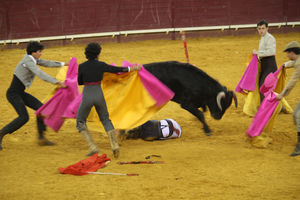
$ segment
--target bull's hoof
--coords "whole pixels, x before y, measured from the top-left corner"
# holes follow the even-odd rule
[[[290,156],[293,157],[300,155],[300,144],[299,142],[296,146],[295,150],[294,151]]]
[[[2,147],[2,141],[5,134],[1,132],[0,133],[0,152],[3,148]]]
[[[204,131],[206,136],[211,136],[212,134],[211,133],[211,129],[210,131],[209,127],[204,127]]]
[[[205,132],[206,137],[207,136],[211,136],[212,135],[211,132]]]

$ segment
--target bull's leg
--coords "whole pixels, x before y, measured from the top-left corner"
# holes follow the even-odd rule
[[[208,126],[205,121],[205,119],[203,113],[204,112],[202,112],[197,108],[192,105],[188,105],[184,104],[186,105],[181,105],[182,108],[188,111],[195,116],[202,122],[204,131],[207,136],[210,136],[211,134],[210,128]]]

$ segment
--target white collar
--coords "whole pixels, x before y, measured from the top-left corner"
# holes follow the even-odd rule
[[[31,55],[27,55],[35,62],[33,63],[37,64],[37,62],[35,58]]]
[[[261,37],[263,38],[269,35],[269,33],[267,31],[266,34],[263,36]]]

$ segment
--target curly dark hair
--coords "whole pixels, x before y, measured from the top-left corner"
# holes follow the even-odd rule
[[[93,59],[97,58],[97,57],[100,53],[102,48],[101,47],[98,43],[89,43],[85,49],[85,54],[87,59],[89,60],[93,60]]]
[[[44,48],[44,46],[40,43],[37,41],[30,41],[27,46],[27,49],[26,50],[28,55],[30,55],[34,52],[37,52],[39,50],[43,50]]]
[[[264,20],[262,20],[257,23],[257,27],[259,26],[266,25],[264,26],[268,27],[268,22]]]

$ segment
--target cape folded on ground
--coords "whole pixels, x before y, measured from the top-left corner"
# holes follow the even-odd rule
[[[173,92],[154,76],[143,67],[139,72],[135,71],[127,73],[120,73],[116,74],[112,73],[105,73],[101,84],[106,102],[111,121],[116,129],[129,129],[140,125],[146,122],[170,100],[174,96]],[[68,103],[64,109],[60,111],[60,117],[76,118],[77,111],[81,102],[82,94],[75,96],[73,101]],[[98,127],[103,127],[94,108],[93,108],[88,118],[89,121],[96,123]],[[58,74],[61,78],[66,72],[66,68],[62,68]],[[124,60],[123,65],[125,67],[133,65]],[[52,105],[51,107],[53,112],[57,112]]]
[[[51,99],[46,102],[43,106],[36,111],[36,115],[44,117],[44,121],[47,126],[51,127],[54,131],[58,131],[62,125],[65,119],[61,117],[64,113],[66,108],[75,98],[79,94],[78,90],[77,79],[78,67],[76,58],[72,58],[70,61],[69,67],[67,69],[67,73],[65,73],[64,77],[67,88],[63,89],[64,88],[59,88]],[[66,67],[62,69],[66,70]]]
[[[107,158],[106,154],[104,154],[100,156],[96,153],[95,154],[88,158],[80,161],[65,168],[60,167],[60,168],[57,169],[63,174],[82,175],[87,175],[89,171],[90,172],[95,172],[100,168],[102,168],[106,166],[107,162],[111,160],[110,158]]]

